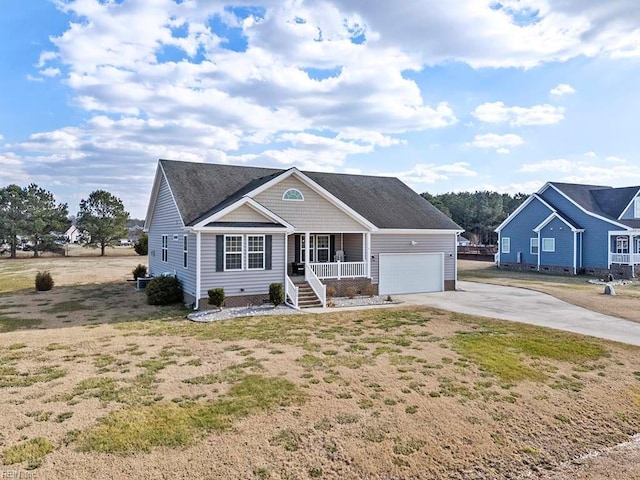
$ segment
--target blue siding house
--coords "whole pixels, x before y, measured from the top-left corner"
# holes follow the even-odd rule
[[[526,200],[496,229],[499,239],[497,261],[499,268],[506,268],[575,274],[586,273],[599,275],[609,273],[619,276],[636,277],[636,266],[640,264],[640,186],[617,188],[602,186],[549,182]]]

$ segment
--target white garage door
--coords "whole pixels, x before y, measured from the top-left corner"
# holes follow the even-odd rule
[[[444,291],[444,253],[426,253],[424,254],[379,254],[379,294],[399,294]]]

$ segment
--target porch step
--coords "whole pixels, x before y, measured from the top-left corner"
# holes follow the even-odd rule
[[[297,283],[298,289],[298,305],[300,308],[304,308],[321,307],[322,305],[321,301],[318,298],[313,290],[307,282]]]

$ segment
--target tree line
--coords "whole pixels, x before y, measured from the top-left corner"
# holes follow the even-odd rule
[[[448,193],[432,195],[427,192],[420,194],[427,200],[448,216],[465,230],[464,236],[470,240],[472,244],[492,245],[497,243],[497,234],[494,230],[529,196],[523,193],[513,195],[487,191],[477,191],[473,193],[469,192]]]
[[[0,242],[8,245],[11,257],[15,259],[20,239],[25,238],[32,244],[35,258],[43,251],[55,249],[56,242],[72,224],[67,203],[57,203],[53,194],[32,182],[31,184],[25,187],[12,184],[0,189]],[[86,246],[102,249],[100,254],[104,256],[106,246],[114,244],[126,235],[126,224],[130,216],[120,199],[105,190],[96,190],[80,202],[79,209],[75,221],[76,227],[85,234]]]

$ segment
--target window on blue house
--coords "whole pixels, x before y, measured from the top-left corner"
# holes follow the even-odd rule
[[[543,238],[542,241],[542,251],[545,252],[555,252],[555,238]]]
[[[535,238],[530,238],[530,254],[533,255],[538,255],[538,239],[537,237]]]
[[[624,236],[619,236],[617,237],[616,238],[616,253],[620,253],[624,254],[629,253],[629,248],[628,237]]]
[[[501,253],[505,253],[506,254],[510,253],[510,238],[508,237],[503,237],[501,240]]]

